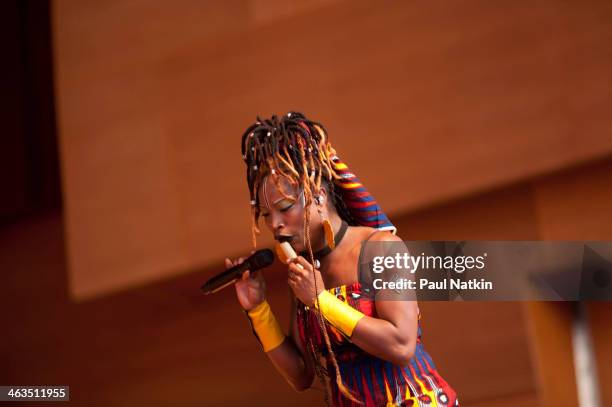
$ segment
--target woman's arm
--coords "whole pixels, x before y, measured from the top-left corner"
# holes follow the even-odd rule
[[[418,323],[418,306],[413,296],[401,296],[392,301],[389,296],[377,294],[375,304],[378,317],[374,318],[362,314],[346,307],[351,307],[334,297],[327,295],[324,299],[320,295],[324,290],[323,282],[319,271],[316,269],[317,287],[317,295],[320,301],[325,300],[326,304],[321,308],[326,318],[331,321],[342,322],[342,328],[351,327],[350,332],[343,332],[349,335],[352,342],[368,353],[401,366],[408,365],[410,360],[413,356],[416,348]],[[298,257],[295,261],[304,267],[300,268],[293,264],[288,265],[294,276],[290,284],[295,292],[302,296],[302,301],[310,305],[314,305],[314,299],[310,293],[314,293],[314,285],[312,267],[303,257]],[[401,242],[400,238],[389,233],[384,233],[372,240],[380,241]],[[343,313],[343,309],[347,311],[345,319]],[[329,319],[331,313],[335,314]]]
[[[240,279],[235,284],[237,296],[240,304],[246,312],[267,356],[278,371],[291,385],[295,390],[300,391],[308,389],[312,384],[314,372],[309,359],[301,344],[295,319],[297,306],[295,297],[291,294],[291,321],[289,337],[285,336],[278,324],[265,298],[266,285],[263,276],[260,272],[250,273],[250,271],[245,271]],[[244,257],[233,261],[225,259],[226,269],[244,262]]]
[[[387,291],[377,291],[375,303],[378,319],[366,316],[360,319],[354,329],[351,339],[355,344],[369,353],[402,366],[408,365],[415,352],[418,326],[418,306],[413,292],[399,294]],[[396,253],[400,254],[407,253],[407,249],[400,238],[390,233],[375,233],[368,242],[381,242],[378,246],[372,246],[368,250],[371,256],[375,252],[384,256],[394,257]],[[388,276],[393,275],[397,270],[392,269],[387,271]],[[397,277],[405,276],[411,278],[411,274],[399,273]],[[386,245],[382,242],[390,242]]]
[[[379,319],[366,316],[360,319],[355,328],[351,337],[351,341],[367,352],[380,358],[401,366],[406,366],[414,355],[416,345],[418,314],[418,309],[415,301],[377,300],[375,304]]]
[[[295,298],[291,292],[291,318],[289,335],[281,345],[267,353],[268,357],[277,370],[296,391],[303,391],[309,389],[313,383],[314,375],[314,369],[304,347],[300,339],[296,318],[297,312],[297,303]]]

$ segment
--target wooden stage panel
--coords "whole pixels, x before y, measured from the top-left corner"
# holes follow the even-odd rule
[[[514,2],[424,3],[312,2],[302,8],[292,3],[280,14],[260,8],[260,1],[234,0],[226,2],[98,1],[62,0],[53,3],[53,18],[57,101],[72,298],[84,299],[180,273],[185,268],[210,265],[231,247],[239,253],[249,249],[248,200],[238,148],[240,133],[256,116],[299,109],[324,122],[337,149],[392,216],[609,154],[612,150],[609,122],[611,55],[606,51],[612,37],[610,4],[603,2],[576,3],[543,2],[528,7]]]

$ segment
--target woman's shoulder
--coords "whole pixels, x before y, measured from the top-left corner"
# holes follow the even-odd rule
[[[379,230],[375,228],[362,226],[352,226],[354,236],[352,240],[352,251],[358,255],[366,241],[370,242],[374,241],[378,241],[382,242],[387,241],[401,241],[402,239],[392,233],[393,232]]]
[[[390,231],[386,230],[380,230],[375,228],[362,226],[354,226],[355,232],[357,237],[356,242],[360,245],[367,241],[402,241],[402,239]]]

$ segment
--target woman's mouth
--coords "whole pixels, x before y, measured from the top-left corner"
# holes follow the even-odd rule
[[[291,243],[292,239],[293,241],[293,236],[289,235],[277,235],[279,236],[275,236],[275,239],[280,242],[282,243],[285,242]]]

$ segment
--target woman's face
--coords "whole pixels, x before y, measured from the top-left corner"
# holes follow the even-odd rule
[[[263,218],[267,227],[273,234],[276,240],[289,242],[298,253],[307,249],[304,243],[304,198],[301,189],[291,184],[287,178],[279,176],[278,181],[279,186],[285,194],[280,191],[275,182],[274,175],[266,177],[259,190],[259,203],[260,214]],[[320,246],[319,242],[323,237],[320,217],[317,214],[314,204],[311,210],[310,225],[312,246],[315,251]]]

